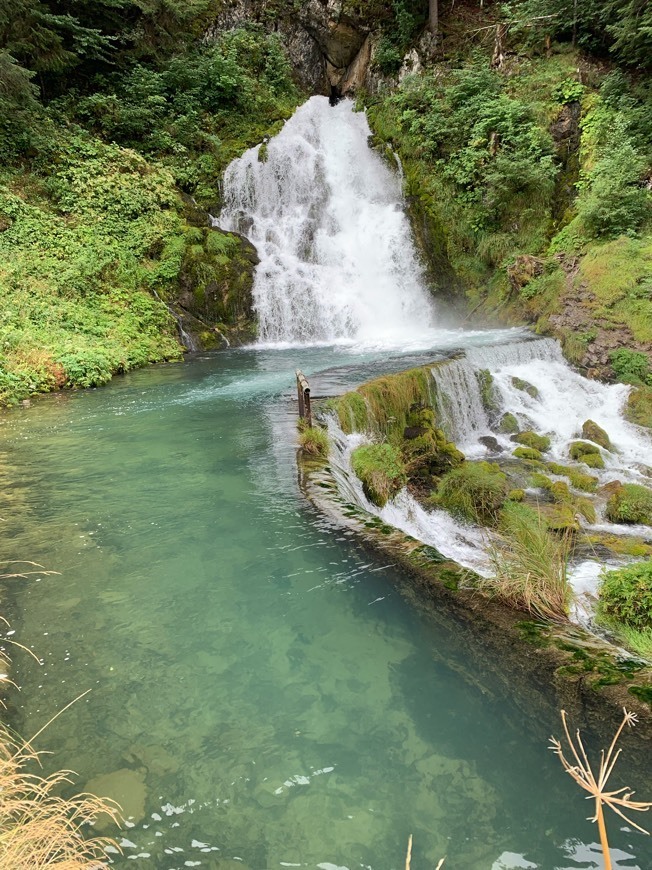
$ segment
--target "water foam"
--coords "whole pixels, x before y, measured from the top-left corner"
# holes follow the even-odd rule
[[[244,234],[256,247],[261,261],[255,274],[254,302],[259,321],[259,337],[261,344],[352,344],[379,347],[430,346],[435,325],[434,310],[404,211],[400,179],[368,145],[369,129],[365,114],[354,112],[352,103],[345,101],[332,108],[325,97],[311,97],[265,147],[257,146],[229,165],[224,178],[224,206],[218,222],[223,228]]]

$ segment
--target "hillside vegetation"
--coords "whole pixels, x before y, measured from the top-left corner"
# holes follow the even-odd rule
[[[17,0],[12,16],[0,14],[0,289],[0,403],[11,403],[44,389],[100,384],[133,366],[181,357],[179,321],[208,347],[254,334],[250,276],[256,253],[239,238],[209,228],[208,212],[219,210],[219,184],[225,165],[246,148],[277,131],[304,96],[286,53],[288,26],[311,11],[290,0],[253,2],[103,0],[90,4],[59,0]],[[636,383],[631,415],[643,423],[650,415],[652,328],[652,83],[652,11],[642,0],[578,0],[572,9],[558,0],[441,5],[437,37],[427,39],[428,0],[343,0],[338,19],[374,40],[368,93],[361,93],[380,147],[389,143],[402,157],[417,236],[430,261],[432,281],[481,320],[528,321],[562,339],[567,356],[592,374]],[[215,29],[216,16],[235,7],[250,15],[231,30]]]

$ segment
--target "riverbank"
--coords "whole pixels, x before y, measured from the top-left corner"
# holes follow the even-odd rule
[[[463,352],[451,359],[367,382],[354,391],[320,406],[323,420],[327,420],[330,443],[300,452],[304,491],[319,509],[359,534],[367,543],[402,566],[434,606],[450,609],[466,641],[490,661],[481,666],[500,670],[506,685],[513,685],[516,703],[532,710],[546,704],[573,711],[573,717],[605,738],[618,723],[623,705],[636,709],[643,723],[638,752],[642,753],[652,731],[652,666],[634,652],[624,653],[615,628],[605,632],[596,616],[601,566],[613,568],[652,555],[651,513],[637,526],[606,524],[603,512],[616,491],[638,490],[652,501],[643,464],[651,443],[644,430],[618,419],[623,400],[618,387],[592,386],[570,370],[550,339]],[[584,426],[585,441],[572,441],[588,410],[613,432],[607,450],[590,440],[604,429]],[[520,558],[528,558],[528,599],[520,598],[515,584]],[[560,392],[566,397],[566,419],[560,419],[548,404]],[[513,587],[508,596],[495,578],[503,566]],[[583,444],[586,454],[576,454],[572,445]],[[517,542],[531,549],[518,556]]]

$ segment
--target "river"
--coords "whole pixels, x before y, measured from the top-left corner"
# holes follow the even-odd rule
[[[44,397],[0,417],[0,510],[8,559],[32,560],[48,570],[13,583],[4,603],[14,636],[34,650],[41,663],[14,647],[15,678],[22,691],[11,696],[9,716],[27,738],[78,695],[92,690],[52,723],[38,740],[47,769],[77,770],[77,788],[110,786],[132,817],[118,836],[124,854],[110,853],[112,866],[142,870],[269,870],[282,867],[383,870],[404,866],[408,835],[414,834],[412,870],[433,869],[446,854],[446,870],[598,870],[602,865],[588,806],[547,746],[546,735],[560,730],[560,722],[522,718],[504,681],[481,675],[447,615],[404,593],[407,582],[396,567],[365,549],[356,536],[319,516],[302,495],[297,481],[294,371],[299,366],[311,379],[315,395],[332,395],[378,374],[433,360],[456,349],[510,344],[524,336],[519,330],[478,331],[446,329],[427,292],[402,205],[400,181],[366,144],[366,120],[344,103],[330,113],[326,100],[313,97],[270,144],[265,162],[254,148],[227,171],[222,225],[247,232],[262,256],[254,290],[262,343],[132,373],[103,388]],[[615,867],[646,870],[652,865],[650,843],[611,820]]]

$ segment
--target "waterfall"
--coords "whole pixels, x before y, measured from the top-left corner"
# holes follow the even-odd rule
[[[591,471],[606,481],[616,478],[636,480],[644,476],[652,454],[652,444],[648,433],[623,419],[622,410],[630,388],[622,384],[608,385],[582,377],[565,362],[558,343],[551,339],[539,339],[488,347],[473,347],[466,350],[463,356],[446,364],[434,367],[432,373],[437,387],[439,416],[450,437],[471,456],[485,451],[477,442],[481,435],[493,435],[505,449],[512,450],[515,445],[497,429],[499,420],[503,413],[513,414],[521,430],[532,429],[551,438],[550,458],[562,463],[569,461],[568,449],[571,441],[581,437],[583,423],[590,418],[607,431],[614,449],[603,453],[605,472]],[[477,375],[482,371],[489,371],[492,381],[489,388],[495,411],[487,413]]]
[[[260,259],[253,290],[261,343],[351,343],[384,347],[401,346],[433,332],[434,312],[403,205],[400,178],[367,144],[370,133],[365,114],[354,111],[352,102],[345,100],[331,108],[326,97],[311,97],[266,145],[253,148],[230,164],[224,177],[224,205],[218,221],[221,227],[244,234],[256,246]]]

